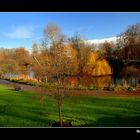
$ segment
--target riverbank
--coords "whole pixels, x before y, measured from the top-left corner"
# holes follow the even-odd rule
[[[117,92],[113,91],[99,90],[72,90],[72,89],[67,92],[69,92],[71,96],[117,96],[124,97],[129,96],[127,97],[136,96],[140,96],[140,92],[134,92],[136,91],[131,92],[127,91],[121,91]],[[24,84],[21,84],[5,80],[0,79],[0,84],[8,85],[13,86],[21,86],[21,89],[25,91],[31,91],[43,94],[49,94],[49,90],[47,88],[41,87],[37,87]],[[52,91],[54,90],[56,89],[52,89]]]

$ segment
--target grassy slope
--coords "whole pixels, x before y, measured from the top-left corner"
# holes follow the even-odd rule
[[[64,120],[68,120],[72,121],[73,126],[106,126],[114,126],[112,127],[121,126],[140,126],[140,97],[89,97],[83,96],[85,97],[71,97],[64,99],[63,106],[63,112]],[[46,126],[50,126],[53,121],[58,120],[58,115],[56,101],[54,98],[39,94],[31,92],[19,91],[10,90],[10,87],[0,85],[0,126],[12,126],[10,127],[19,126],[35,127]],[[44,102],[40,101],[41,98]]]

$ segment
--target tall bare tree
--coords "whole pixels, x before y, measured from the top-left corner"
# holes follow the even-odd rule
[[[140,52],[140,23],[136,23],[136,24],[129,26],[126,31],[122,33],[118,36],[117,45],[121,48],[123,49],[123,58],[129,60],[133,60],[140,59],[140,54],[139,56]]]

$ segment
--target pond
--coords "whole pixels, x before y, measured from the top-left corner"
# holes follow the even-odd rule
[[[66,77],[64,81],[66,84],[76,86],[80,85],[88,87],[92,86],[99,87],[111,87],[109,86],[114,85],[118,84],[123,85],[124,81],[124,78],[120,76],[116,77],[112,76],[95,76],[97,77],[89,76],[68,76],[70,77]],[[129,78],[127,79],[128,85],[133,86],[137,85],[136,84],[136,80],[133,76],[132,78]],[[52,81],[55,82],[55,81],[56,80]]]
[[[95,76],[97,77],[93,76],[68,76],[64,78],[64,83],[68,85],[77,86],[81,85],[83,86],[90,87],[88,86],[101,87],[111,87],[109,86],[118,84],[123,85],[124,81],[124,77],[120,76],[116,77],[110,75],[108,76]],[[127,78],[127,81],[130,86],[135,86],[136,84],[136,79],[134,77],[131,77]],[[13,74],[8,74],[4,76],[4,78],[9,77],[15,77],[15,78],[19,76],[19,74],[15,73],[11,73]],[[26,74],[31,78],[35,77],[33,72],[29,72],[29,73]],[[55,79],[51,79],[51,83],[53,83],[57,81],[57,79],[53,78]],[[50,82],[49,79],[48,82]]]

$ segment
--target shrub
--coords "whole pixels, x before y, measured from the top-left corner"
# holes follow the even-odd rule
[[[89,87],[90,90],[97,90],[97,87],[92,85],[92,86]]]
[[[104,90],[104,87],[103,86],[99,86],[98,89],[99,90]]]
[[[131,87],[128,87],[127,90],[131,92],[135,91],[135,88]]]
[[[19,77],[15,78],[9,78],[5,79],[8,80],[12,82],[18,82],[16,83],[26,84],[34,86],[37,86],[42,84],[41,81],[36,80],[38,79],[32,78],[28,78]]]
[[[126,88],[121,85],[117,84],[114,89],[114,91],[126,91]]]
[[[78,88],[82,90],[87,90],[88,88],[88,87],[81,85],[79,85]]]
[[[111,84],[109,88],[109,90],[113,91],[115,89],[115,85]]]

